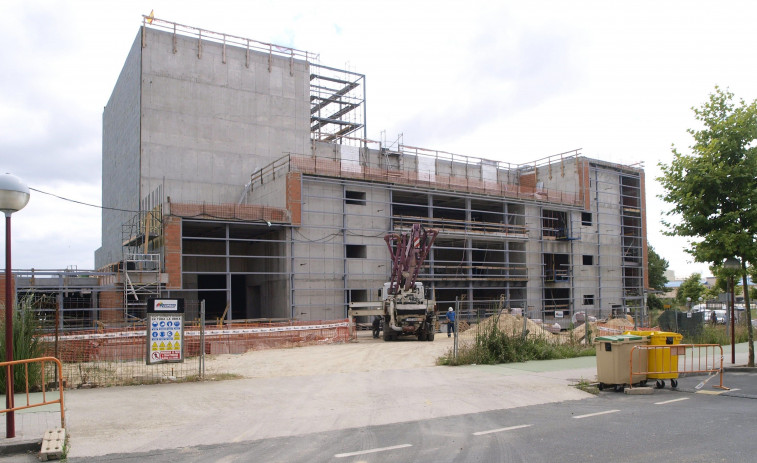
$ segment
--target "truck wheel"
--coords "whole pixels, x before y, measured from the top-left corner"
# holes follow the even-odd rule
[[[434,341],[434,332],[428,332],[427,335],[426,340],[429,341]]]
[[[391,328],[388,327],[388,326],[384,329],[383,336],[383,340],[386,341],[391,341],[392,339],[392,335]]]
[[[419,341],[425,341],[427,338],[427,336],[425,332],[422,332],[417,335],[418,342]]]

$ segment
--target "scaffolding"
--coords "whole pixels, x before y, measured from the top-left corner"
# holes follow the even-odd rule
[[[327,142],[349,143],[350,137],[356,134],[366,139],[365,116],[365,75],[312,63],[310,67],[311,137],[315,140]]]
[[[161,185],[140,201],[140,211],[122,225],[123,256],[119,266],[119,273],[123,294],[123,320],[128,321],[143,320],[146,316],[147,301],[152,298],[160,298],[165,281],[162,271],[163,255],[163,190]]]

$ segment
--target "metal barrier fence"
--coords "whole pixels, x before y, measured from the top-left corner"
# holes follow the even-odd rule
[[[225,354],[241,354],[249,350],[289,347],[319,343],[344,342],[349,341],[349,327],[346,320],[301,322],[291,321],[272,323],[247,321],[243,323],[208,324],[192,321],[184,325],[184,362],[147,365],[147,328],[143,321],[122,327],[72,331],[50,334],[40,337],[46,355],[59,358],[62,362],[62,377],[70,388],[156,383],[170,381],[202,379],[207,374],[235,373],[230,371],[218,371],[210,361],[206,373],[206,357]]]
[[[723,349],[721,345],[715,344],[675,344],[673,345],[640,345],[632,347],[630,354],[629,387],[633,388],[634,376],[648,376],[666,378],[676,378],[681,374],[702,374],[719,375],[719,384],[712,387],[720,389],[729,390],[723,384]]]
[[[15,406],[15,394],[11,394],[6,397],[6,408],[0,411],[0,413],[12,413],[16,411],[30,408],[59,403],[60,405],[61,428],[65,428],[64,385],[62,370],[62,364],[58,359],[51,357],[39,357],[41,358],[28,359],[0,362],[0,368],[4,368],[6,376],[5,380],[7,385],[12,377],[14,366],[19,365],[24,365],[24,388],[26,400],[25,405]],[[34,389],[38,388],[42,395],[41,402],[32,403],[30,393],[37,391],[30,388],[29,377],[29,364],[40,363],[40,379],[39,384],[32,384]],[[54,399],[48,400],[48,388],[47,375],[50,369],[46,363],[48,362],[53,363],[53,370],[55,378],[53,384],[57,383],[58,389],[58,398]],[[9,425],[6,430],[9,438],[15,437],[15,430],[12,424],[14,421],[12,416]]]

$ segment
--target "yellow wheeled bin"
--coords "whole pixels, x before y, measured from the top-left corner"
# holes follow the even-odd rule
[[[635,346],[648,344],[648,339],[642,336],[625,334],[627,335],[600,336],[595,339],[598,386],[600,390],[613,386],[616,391],[621,391],[624,385],[630,381],[634,384],[645,384],[648,376],[644,373],[631,375],[631,352],[634,351],[633,366],[634,371],[641,372],[647,372],[648,354],[638,349],[632,350]]]
[[[665,384],[665,379],[670,379],[672,388],[677,388],[678,368],[678,356],[682,354],[682,348],[669,347],[680,344],[683,335],[673,332],[651,331],[627,331],[623,334],[640,336],[649,338],[649,346],[666,346],[664,347],[657,347],[648,349],[648,372],[647,377],[650,379],[656,379],[656,388],[664,388]]]

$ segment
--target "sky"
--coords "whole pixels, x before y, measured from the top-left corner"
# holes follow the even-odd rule
[[[646,171],[648,241],[680,278],[696,272],[709,275],[708,264],[693,263],[685,239],[665,236],[661,220],[670,206],[659,199],[658,163],[670,164],[672,145],[686,153],[692,141],[686,129],[698,127],[691,108],[701,106],[718,84],[748,102],[757,99],[757,61],[752,54],[757,44],[757,3],[749,1],[493,1],[489,0],[449,1],[212,1],[2,0],[0,8],[0,170],[20,177],[32,190],[28,207],[12,216],[12,268],[17,269],[92,269],[101,238],[101,212],[95,205],[101,204],[101,148],[102,112],[142,22],[142,15],[154,10],[156,18],[321,54],[319,63],[365,74],[368,138],[394,140],[401,136],[404,144],[520,164],[577,148],[587,157],[625,164],[643,163]]]

